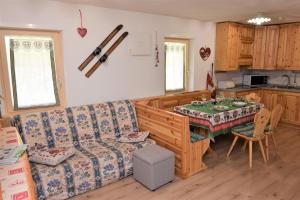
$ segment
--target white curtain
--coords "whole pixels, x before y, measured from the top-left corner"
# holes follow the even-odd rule
[[[166,89],[167,91],[184,89],[184,68],[185,60],[184,62],[185,52],[185,44],[179,43],[175,43],[167,42],[165,43],[166,55]]]
[[[16,37],[9,37],[9,50],[10,58],[10,62],[11,85],[12,92],[14,97],[13,101],[15,108],[23,108],[43,106],[56,105],[58,102],[55,73],[53,50],[53,41],[49,38],[20,38]]]

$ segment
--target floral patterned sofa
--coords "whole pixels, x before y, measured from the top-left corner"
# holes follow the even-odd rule
[[[133,132],[139,131],[134,104],[127,100],[82,106],[70,107],[63,109],[44,112],[30,113],[14,116],[13,123],[18,129],[24,143],[29,145],[28,151],[30,152],[31,147],[42,146],[50,149],[56,147],[71,147],[76,149],[75,155],[69,158],[58,165],[53,166],[31,163],[32,174],[36,187],[37,199],[65,199],[103,186],[121,179],[132,174],[132,155],[135,150],[154,143],[151,139],[146,139],[145,141],[137,143],[124,143],[116,142],[116,140],[122,133]]]

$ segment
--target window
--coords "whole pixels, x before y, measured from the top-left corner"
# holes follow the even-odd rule
[[[5,106],[7,114],[19,112],[30,109],[33,110],[58,107],[64,106],[64,93],[62,85],[63,72],[60,53],[60,32],[40,31],[8,30],[0,29],[1,65],[1,73],[2,85],[5,102]]]
[[[166,39],[165,44],[165,68],[166,72],[165,77],[165,88],[166,92],[169,92],[184,91],[187,89],[188,73],[187,65],[188,51],[188,40],[180,39]]]

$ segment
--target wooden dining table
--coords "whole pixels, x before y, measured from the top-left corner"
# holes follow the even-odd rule
[[[198,127],[203,129],[207,131],[207,135],[213,142],[215,137],[222,134],[226,134],[230,132],[232,127],[253,120],[255,115],[264,105],[260,103],[250,102],[245,101],[240,99],[230,98],[226,98],[219,100],[211,100],[203,102],[197,105],[192,103],[178,106],[174,107],[174,111],[178,113],[189,117],[190,125],[193,127]],[[217,110],[215,106],[226,106],[227,110]],[[241,102],[245,102],[245,105],[241,106],[236,106],[235,102]]]

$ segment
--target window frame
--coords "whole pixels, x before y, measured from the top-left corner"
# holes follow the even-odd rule
[[[61,35],[61,31],[55,30],[30,29],[5,28],[0,27],[0,67],[1,65],[0,74],[2,93],[3,98],[4,96],[4,106],[5,104],[4,113],[6,116],[10,116],[27,112],[36,112],[62,108],[65,107],[66,103],[64,84],[64,72],[62,56]],[[56,77],[56,81],[58,96],[59,99],[58,104],[54,105],[47,106],[26,108],[21,108],[15,111],[12,99],[13,95],[10,88],[9,66],[7,62],[7,56],[5,44],[5,35],[21,35],[40,36],[44,36],[49,37],[53,39],[54,47],[55,69]]]
[[[166,42],[176,43],[180,43],[185,44],[186,49],[185,47],[184,65],[184,78],[183,76],[184,87],[183,89],[171,90],[167,90],[166,87],[166,50],[163,51],[165,52],[164,57],[165,61],[164,66],[165,72],[164,77],[165,81],[164,82],[164,86],[165,94],[172,94],[184,92],[188,91],[189,84],[189,39],[185,38],[180,38],[166,37],[164,41],[164,47]]]

